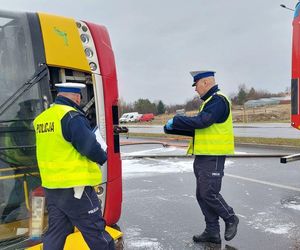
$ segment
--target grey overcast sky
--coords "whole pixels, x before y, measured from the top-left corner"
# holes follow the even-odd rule
[[[283,4],[289,7],[294,8],[298,0],[254,0],[250,1],[236,0],[125,0],[50,0],[0,0],[2,8],[9,10],[39,12],[45,12],[72,17],[76,19],[86,20],[105,25],[109,31],[116,60],[119,85],[119,95],[125,102],[133,102],[140,98],[147,98],[153,101],[161,100],[166,104],[181,104],[196,95],[191,85],[193,81],[188,71],[210,69],[216,71],[216,80],[223,92],[230,94],[237,91],[240,84],[260,90],[267,90],[273,93],[283,91],[290,86],[291,58],[291,40],[293,12],[282,8],[278,5]]]

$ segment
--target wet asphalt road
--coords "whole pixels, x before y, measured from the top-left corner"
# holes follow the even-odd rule
[[[246,124],[234,124],[234,132],[235,136],[246,137],[256,137],[277,138],[275,137],[284,138],[299,138],[300,140],[300,135],[299,131],[294,128],[292,128],[290,124],[286,123],[248,123]],[[128,124],[124,124],[129,128],[129,132],[136,133],[163,133],[163,126],[159,125],[150,125]]]
[[[213,245],[195,244],[191,241],[193,234],[202,232],[205,226],[204,220],[195,198],[195,180],[192,170],[192,159],[168,158],[163,160],[148,158],[144,159],[123,159],[123,201],[122,216],[118,224],[124,233],[124,247],[131,250],[140,249],[231,249],[300,249],[300,162],[281,164],[278,158],[266,159],[249,159],[227,158],[225,174],[221,193],[225,199],[234,209],[240,218],[240,222],[237,236],[231,242],[226,242],[223,237],[224,229],[224,222],[220,221],[221,226],[222,246]],[[174,148],[165,148],[155,145],[122,146],[122,155],[135,154],[183,154],[185,151]],[[258,152],[263,153],[284,152],[278,150],[238,147],[235,151],[244,152]],[[287,154],[296,153],[285,150]]]

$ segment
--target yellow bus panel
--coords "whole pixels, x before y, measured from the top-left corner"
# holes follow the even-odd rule
[[[38,13],[39,18],[41,27],[43,40],[45,49],[46,63],[52,66],[64,68],[68,68],[90,72],[91,72],[84,50],[76,24],[74,19],[58,16],[41,13]]]
[[[65,243],[64,250],[89,250],[89,248],[88,246],[85,242],[82,235],[78,230],[77,232],[70,234],[67,238]],[[123,233],[115,229],[108,226],[106,226],[106,230],[111,236],[114,240],[116,240],[123,236]],[[41,250],[43,249],[42,244],[41,244],[25,249],[28,250]]]

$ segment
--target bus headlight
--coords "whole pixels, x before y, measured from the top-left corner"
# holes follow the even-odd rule
[[[80,22],[76,22],[77,27],[80,28],[82,27],[80,26],[82,26]]]
[[[96,190],[97,195],[102,195],[104,192],[104,188],[102,186],[98,186]]]
[[[86,48],[85,51],[85,55],[90,58],[93,57],[93,52],[90,48]]]
[[[90,40],[88,35],[86,34],[81,34],[80,37],[82,42],[86,44],[90,41],[88,40]]]
[[[89,64],[89,65],[92,71],[94,71],[98,68],[97,67],[96,63],[92,62],[90,63]]]
[[[87,30],[89,29],[85,26],[82,26],[82,30],[85,32],[89,31]]]

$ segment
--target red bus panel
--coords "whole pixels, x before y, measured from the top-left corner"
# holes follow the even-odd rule
[[[298,3],[295,10],[295,14],[293,22],[293,28],[292,49],[292,70],[291,91],[291,125],[296,128],[300,130],[300,104],[299,99],[300,95],[299,91],[300,91],[299,85],[300,71],[300,17],[299,15],[300,7],[299,3]]]
[[[119,135],[114,134],[114,125],[118,125],[118,90],[116,69],[113,51],[108,33],[105,27],[103,26],[87,22],[87,24],[92,35],[98,57],[100,70],[103,84],[105,108],[106,132],[106,140],[108,147],[107,151],[108,155],[108,160],[106,197],[104,213],[104,217],[108,225],[115,224],[119,219],[121,214],[122,192],[122,186],[121,163],[119,143]]]

